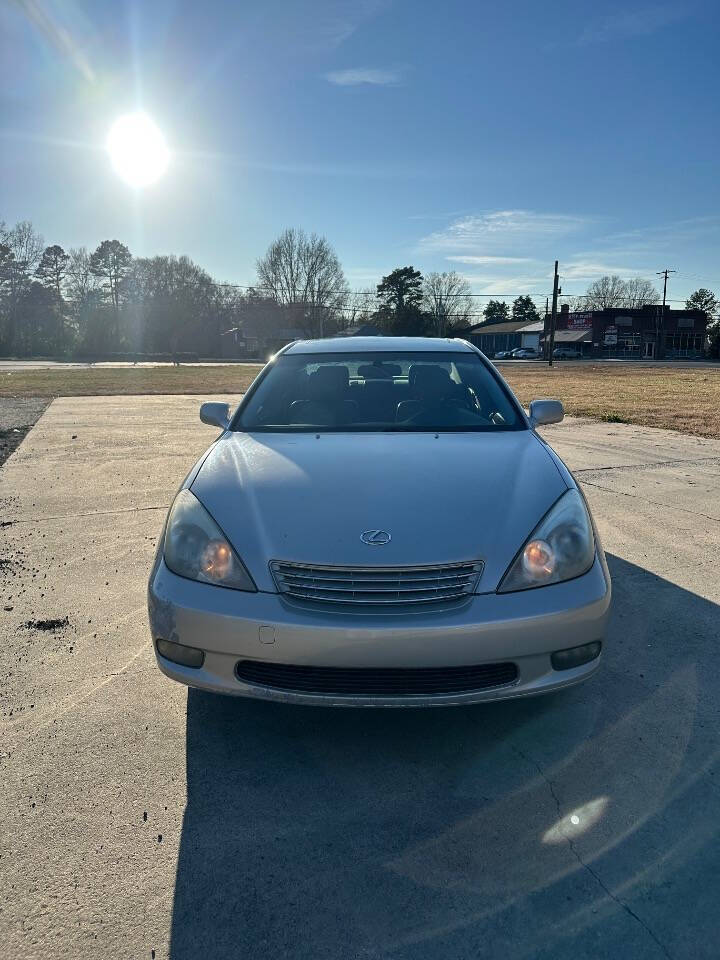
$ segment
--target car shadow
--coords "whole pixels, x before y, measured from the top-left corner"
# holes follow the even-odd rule
[[[717,932],[720,801],[714,776],[717,758],[717,605],[618,557],[608,557],[614,583],[613,615],[603,665],[588,683],[552,696],[462,708],[414,710],[352,710],[300,707],[221,697],[190,690],[187,703],[187,802],[178,859],[170,948],[172,959],[246,957],[451,957],[712,956]]]

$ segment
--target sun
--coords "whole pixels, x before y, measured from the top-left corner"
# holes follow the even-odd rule
[[[156,182],[165,172],[169,164],[170,154],[161,131],[148,115],[139,112],[122,116],[116,120],[109,132],[106,144],[114,170],[125,182],[134,187],[144,187]]]

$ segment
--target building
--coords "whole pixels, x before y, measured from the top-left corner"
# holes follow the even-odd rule
[[[468,328],[454,330],[453,335],[471,342],[489,357],[493,357],[496,353],[522,347],[540,349],[540,343],[544,328],[543,321],[529,323],[523,320],[511,320],[495,323],[481,323]]]
[[[707,316],[701,310],[676,310],[653,304],[638,308],[609,308],[605,310],[571,313],[567,305],[563,305],[556,319],[555,346],[572,346],[578,348],[583,356],[598,358],[639,359],[698,359],[703,357],[707,338]],[[550,339],[550,315],[545,315],[543,340]]]
[[[383,331],[375,325],[367,323],[357,323],[349,326],[333,335],[333,337],[366,336],[384,336]]]

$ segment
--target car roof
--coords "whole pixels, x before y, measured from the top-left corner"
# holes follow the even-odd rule
[[[466,341],[459,339],[449,339],[417,337],[393,337],[377,336],[355,337],[349,336],[310,340],[300,340],[292,343],[282,352],[289,354],[343,353],[372,352],[475,352],[474,348]]]

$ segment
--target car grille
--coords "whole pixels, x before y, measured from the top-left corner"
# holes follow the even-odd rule
[[[278,589],[281,593],[297,599],[336,604],[359,604],[388,605],[456,600],[472,593],[482,572],[483,561],[475,561],[438,566],[400,567],[340,567],[311,565],[274,561],[270,565]]]
[[[239,680],[252,684],[288,691],[307,693],[367,696],[402,696],[465,693],[509,685],[517,681],[517,666],[512,662],[464,666],[416,668],[347,668],[281,664],[242,659],[236,666],[236,674]]]

